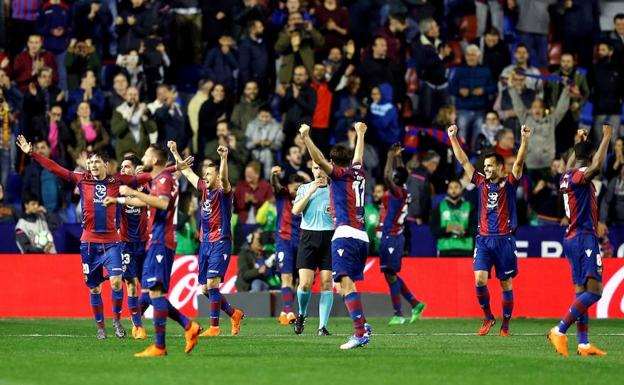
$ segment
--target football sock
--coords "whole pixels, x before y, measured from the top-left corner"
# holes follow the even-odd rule
[[[91,293],[90,296],[90,301],[94,317],[98,328],[103,329],[104,327],[104,322],[103,305],[102,301],[101,294],[97,294]]]
[[[569,310],[568,314],[559,322],[558,329],[560,333],[566,333],[571,324],[575,322],[582,314],[586,313],[587,309],[601,298],[601,295],[596,294],[587,291],[580,293],[576,298]]]
[[[479,304],[483,311],[485,318],[490,319],[494,318],[491,311],[490,304],[490,298],[489,291],[486,285],[481,287],[477,286],[476,289],[476,293]]]
[[[397,275],[397,280],[401,283],[400,288],[402,296],[409,302],[412,307],[414,307],[420,303],[413,295],[403,280],[398,276]]]
[[[348,311],[349,311],[351,317],[354,325],[354,333],[356,337],[362,337],[365,332],[364,323],[365,325],[365,318],[363,312],[362,305],[359,293],[353,292],[343,297],[344,302]]]
[[[390,294],[392,305],[394,312],[394,316],[403,316],[401,308],[402,307],[401,298],[401,280],[400,282],[397,276],[397,280],[393,283],[388,283],[390,290]]]
[[[168,317],[177,322],[184,330],[188,330],[188,329],[191,325],[191,323],[189,319],[185,316],[167,300],[167,308],[168,314],[167,312]]]
[[[219,327],[219,317],[221,306],[221,294],[218,288],[208,289],[208,291],[210,298],[209,310],[210,324],[211,327]]]
[[[224,311],[227,315],[231,317],[234,313],[236,309],[232,306],[229,303],[226,298],[222,293],[221,296],[220,309]]]
[[[128,307],[131,314],[132,323],[136,327],[142,327],[142,320],[141,309],[139,305],[139,298],[136,296],[128,296],[127,301]]]
[[[141,314],[144,314],[147,309],[152,303],[152,301],[150,297],[148,292],[142,292],[139,301],[141,309]]]
[[[503,319],[501,327],[502,330],[508,330],[509,328],[510,318],[511,320],[514,305],[513,290],[507,291],[502,291],[502,307]]]
[[[307,291],[307,292],[302,290],[298,288],[297,291],[297,295],[299,307],[299,314],[306,316],[307,314],[307,310],[308,306],[311,296],[311,292]]]
[[[281,290],[282,308],[281,312],[288,313],[292,312],[293,291],[291,287],[282,287]]]
[[[154,308],[153,322],[154,324],[154,333],[155,343],[156,347],[163,349],[165,348],[165,337],[166,325],[168,313],[168,302],[165,296],[160,296],[162,297],[152,298],[152,305]]]
[[[326,327],[328,322],[333,304],[333,291],[329,290],[330,291],[322,291],[320,295],[319,310],[319,329]]]
[[[584,344],[589,344],[588,335],[588,331],[589,317],[587,311],[579,316],[576,321],[577,331],[577,339],[579,345]],[[576,293],[576,298],[577,298],[583,293]]]
[[[124,294],[123,289],[122,289],[118,291],[112,290],[112,302],[113,318],[114,320],[118,320],[120,319],[123,303],[123,298]]]

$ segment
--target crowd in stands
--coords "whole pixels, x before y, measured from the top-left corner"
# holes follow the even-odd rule
[[[483,153],[495,151],[513,165],[523,123],[533,128],[524,176],[517,195],[520,224],[561,225],[567,223],[558,181],[579,128],[587,130],[592,141],[598,143],[604,121],[614,126],[615,136],[603,173],[595,182],[599,196],[600,235],[606,235],[610,224],[624,224],[624,130],[622,108],[624,93],[624,13],[612,14],[601,29],[601,0],[209,0],[0,0],[0,222],[43,215],[54,223],[80,223],[80,196],[60,179],[15,150],[15,137],[20,133],[33,143],[35,151],[71,169],[83,169],[89,152],[105,150],[111,155],[111,174],[126,153],[142,154],[150,144],[175,140],[182,154],[193,155],[199,171],[210,161],[218,161],[217,146],[229,147],[229,166],[238,224],[253,224],[272,194],[268,180],[272,165],[282,164],[284,180],[296,172],[311,181],[310,159],[297,133],[300,123],[310,124],[312,138],[326,154],[333,144],[355,145],[354,121],[364,121],[369,125],[364,163],[369,175],[367,199],[372,208],[379,203],[376,184],[381,183],[386,153],[394,142],[403,142],[410,175],[407,185],[412,197],[407,216],[409,223],[429,224],[436,236],[473,236],[474,187],[465,179],[452,155],[445,132],[448,125],[457,123],[464,146],[479,168]],[[197,202],[182,180],[178,230],[192,239]],[[468,215],[452,224],[439,215],[455,208]],[[31,208],[25,198],[39,202],[37,208]]]

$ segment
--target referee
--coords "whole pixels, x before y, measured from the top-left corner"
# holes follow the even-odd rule
[[[297,215],[302,213],[301,230],[301,237],[297,255],[296,268],[298,269],[299,283],[297,290],[297,296],[299,308],[299,313],[294,323],[294,331],[297,335],[304,331],[304,324],[311,295],[310,289],[313,282],[316,269],[320,270],[321,292],[319,307],[319,325],[318,336],[325,336],[330,335],[326,327],[333,303],[331,251],[331,241],[334,231],[334,227],[330,209],[330,198],[327,174],[317,164],[313,164],[314,181],[303,185],[298,188],[292,212]]]

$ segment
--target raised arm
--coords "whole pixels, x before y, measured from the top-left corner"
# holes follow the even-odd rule
[[[365,145],[364,139],[367,128],[366,124],[357,121],[354,125],[356,132],[357,137],[352,164],[358,163],[362,164],[363,160],[364,151]]]
[[[225,146],[219,146],[217,150],[220,157],[220,164],[219,173],[221,182],[225,193],[228,193],[232,191],[232,188],[229,180],[228,171],[228,162],[227,164],[228,148]]]
[[[584,129],[577,129],[577,134],[575,138],[574,144],[576,144],[582,141],[586,141],[588,137],[588,131]],[[567,171],[573,168],[574,168],[576,160],[575,152],[573,147],[572,150],[568,159],[565,166],[565,171]]]
[[[177,150],[177,146],[176,142],[172,141],[168,141],[167,145],[170,150],[176,161],[176,167],[187,179],[197,190],[198,183],[200,178],[192,169],[189,164],[185,162],[180,155]]]
[[[468,157],[461,147],[457,139],[456,135],[458,131],[458,127],[455,125],[450,125],[447,131],[451,144],[454,155],[464,170],[467,176],[472,180],[473,175],[475,171],[474,166],[470,162]]]
[[[307,205],[313,194],[317,191],[320,186],[320,180],[315,180],[310,186],[310,188],[304,193],[300,193],[303,186],[299,187],[300,190],[298,190],[297,195],[293,204],[292,213],[296,215],[301,214],[305,209]]]
[[[384,180],[386,184],[390,189],[393,193],[397,191],[398,187],[394,182],[392,175],[395,167],[402,167],[403,163],[401,157],[401,153],[403,150],[398,142],[393,144],[388,152],[387,157],[386,164],[384,170]],[[396,161],[396,165],[394,164]]]
[[[281,190],[282,186],[280,182],[280,176],[282,171],[280,166],[273,166],[271,170],[271,185],[274,195],[277,196]]]
[[[146,205],[162,210],[166,210],[169,204],[169,197],[163,196],[156,196],[144,193],[131,188],[125,185],[119,186],[119,194],[126,197],[116,201],[119,202],[117,203],[139,207]]]
[[[22,135],[17,136],[17,145],[25,154],[29,155],[42,166],[57,176],[67,181],[75,182],[72,176],[73,172],[61,166],[57,163],[52,160],[41,155],[33,151],[32,144],[26,140],[26,138]]]
[[[522,176],[524,164],[528,147],[528,143],[531,132],[531,128],[525,125],[521,126],[521,143],[520,147],[518,151],[517,157],[512,167],[512,173],[515,179],[519,180]]]
[[[316,146],[313,142],[309,135],[310,126],[306,124],[302,124],[300,127],[299,132],[313,161],[319,165],[321,169],[329,175],[333,172],[333,165],[326,159],[322,153]]]
[[[597,151],[596,152],[593,157],[591,165],[584,171],[584,177],[586,181],[591,181],[600,171],[604,164],[605,159],[613,132],[613,128],[608,124],[603,124],[603,136]]]

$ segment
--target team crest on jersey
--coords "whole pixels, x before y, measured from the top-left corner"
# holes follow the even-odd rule
[[[211,208],[210,202],[209,200],[205,200],[202,206],[202,210],[208,215],[210,215],[212,211],[212,206]]]
[[[495,208],[498,206],[498,200],[499,196],[498,192],[494,191],[489,191],[488,194],[487,207],[488,209]]]
[[[159,180],[160,183],[163,184],[166,182],[167,178],[163,177],[162,176]]]
[[[94,203],[99,203],[99,204],[103,203],[105,197],[106,197],[107,193],[107,189],[106,185],[102,184],[95,184],[94,189],[95,189],[94,196]]]

